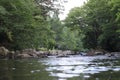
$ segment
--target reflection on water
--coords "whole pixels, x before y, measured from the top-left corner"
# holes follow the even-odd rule
[[[0,80],[54,80],[53,78],[49,76],[49,75],[45,70],[45,66],[40,63],[36,62],[39,60],[14,60],[16,61],[12,60],[9,61],[5,60],[0,60]]]
[[[107,60],[105,56],[86,57],[84,57],[76,55],[77,56],[72,56],[65,58],[60,58],[52,57],[41,59],[33,59],[15,60],[0,60],[0,80],[120,80],[120,75],[119,77],[120,71],[120,60],[118,59],[107,58]]]

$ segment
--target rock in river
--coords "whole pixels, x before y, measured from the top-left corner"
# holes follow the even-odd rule
[[[4,58],[8,55],[9,51],[9,50],[4,47],[0,47],[0,58]]]

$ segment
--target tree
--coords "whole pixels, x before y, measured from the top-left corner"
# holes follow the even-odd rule
[[[56,29],[55,31],[55,26],[49,20],[50,17],[55,14],[58,15],[60,10],[61,10],[62,5],[58,2],[60,1],[46,0],[1,0],[0,3],[0,46],[4,46],[10,49],[17,49],[34,48],[44,47],[47,48],[51,48],[55,46],[55,35],[57,31]],[[57,6],[60,5],[60,8],[55,6]],[[58,20],[58,24],[59,26],[59,22]],[[55,3],[56,2],[58,3]],[[54,13],[51,13],[52,12]]]
[[[49,27],[45,27],[49,25],[45,23],[49,23],[44,19],[44,17],[41,13],[41,8],[37,6],[33,0],[1,0],[0,3],[0,11],[1,9],[0,18],[0,34],[4,37],[1,37],[1,42],[0,42],[2,46],[5,46],[9,48],[16,49],[32,48],[36,48],[44,45],[45,46],[49,45],[44,43],[46,43],[45,41],[46,37],[42,37],[45,36],[47,36],[51,31]],[[4,41],[4,39],[6,40],[8,41]],[[48,36],[47,38],[48,39]]]
[[[82,6],[83,7],[74,8],[72,9],[68,15],[68,16],[65,21],[65,23],[67,27],[72,27],[70,28],[79,30],[86,36],[81,40],[83,40],[83,44],[85,48],[94,48],[92,49],[98,48],[102,48],[106,50],[113,51],[119,51],[119,47],[118,49],[120,43],[119,42],[119,20],[119,1],[117,0],[102,0],[98,1],[93,0],[89,0],[89,1]]]

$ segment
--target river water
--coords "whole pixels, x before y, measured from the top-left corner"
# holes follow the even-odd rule
[[[110,58],[103,56],[86,56],[74,55],[74,56],[58,58],[54,57],[56,56],[51,56],[47,58],[37,59],[31,59],[13,60],[0,60],[0,80],[120,80],[120,59],[117,59],[109,57]]]

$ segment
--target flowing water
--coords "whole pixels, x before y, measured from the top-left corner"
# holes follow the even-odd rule
[[[74,56],[67,57],[61,58],[57,58],[53,56],[49,57],[50,58],[35,59],[31,59],[13,60],[0,60],[0,80],[120,80],[120,59],[108,58],[104,56],[90,56],[92,57],[76,55]]]

